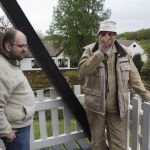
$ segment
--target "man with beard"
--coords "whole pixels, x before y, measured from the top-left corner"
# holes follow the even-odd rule
[[[19,67],[19,63],[18,62],[23,59],[25,54],[27,51],[27,39],[25,35],[21,31],[14,29],[10,29],[4,33],[1,44],[2,44],[2,50],[0,50],[0,105],[0,136],[4,143],[6,148],[6,150],[29,150],[30,148],[29,139],[30,141],[30,126],[33,120],[33,118],[35,110],[35,97],[33,92],[26,78],[23,73]]]
[[[125,119],[126,113],[128,109],[128,85],[134,89],[136,93],[137,93],[142,97],[144,101],[150,101],[150,94],[145,88],[142,82],[139,74],[129,54],[127,49],[119,44],[116,39],[116,22],[108,20],[101,23],[100,28],[98,32],[98,41],[89,45],[84,48],[84,52],[79,63],[79,73],[81,77],[85,78],[85,103],[87,111],[87,116],[89,123],[91,131],[92,147],[93,150],[126,150],[125,137]],[[107,143],[105,136],[105,128],[107,131]]]

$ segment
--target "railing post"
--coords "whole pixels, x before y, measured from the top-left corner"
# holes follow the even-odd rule
[[[64,132],[65,134],[69,134],[71,130],[70,127],[70,112],[66,106],[64,106]]]
[[[43,96],[44,98],[44,93],[42,88],[41,90],[36,90],[36,100],[38,101],[42,101]],[[30,138],[30,142],[34,141],[35,140],[34,133],[33,122],[31,125]],[[40,114],[39,116],[39,121],[40,119]],[[40,124],[40,121],[39,122]],[[40,132],[41,132],[41,131],[40,130]]]
[[[39,118],[39,125],[40,131],[41,139],[46,139],[47,138],[47,134],[46,121],[45,110],[42,110],[38,112]],[[37,100],[40,101],[44,101],[44,91],[42,88],[41,90],[37,90]],[[47,148],[43,148],[40,150],[47,150],[50,148],[48,147]]]
[[[37,90],[36,92],[36,96],[37,100],[43,100],[44,96],[44,90],[42,88],[41,90]]]
[[[58,95],[55,89],[53,88],[55,87],[51,87],[50,90],[50,99],[54,99],[57,98]]]
[[[129,147],[129,139],[130,135],[129,137],[130,131],[130,111],[129,107],[130,103],[130,91],[128,94],[128,105],[127,103],[128,107],[128,110],[126,116],[126,146],[127,150],[131,149]]]
[[[81,85],[74,85],[74,91],[75,95],[80,95],[81,93]]]
[[[51,115],[52,129],[53,136],[58,136],[59,134],[59,127],[58,112],[58,108],[55,108],[51,109]],[[56,99],[58,95],[54,88],[52,88],[54,87],[50,88],[50,99]]]
[[[142,137],[142,150],[150,150],[150,104],[148,103],[144,103],[143,114],[143,125],[142,123],[143,127],[143,131],[142,134],[143,132]]]
[[[76,96],[81,94],[81,85],[74,85],[74,93]],[[76,121],[76,123],[77,131],[81,131],[81,127],[79,123]]]
[[[140,122],[139,117],[140,119],[141,104],[141,98],[138,96],[137,96],[133,99],[133,103],[132,118],[132,150],[139,150],[140,148]]]

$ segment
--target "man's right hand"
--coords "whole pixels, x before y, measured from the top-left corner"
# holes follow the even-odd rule
[[[6,137],[7,137],[8,141],[8,142],[12,142],[16,137],[16,134],[14,134],[18,131],[17,130],[13,130],[13,128],[10,133],[8,133]]]
[[[112,46],[112,37],[111,37],[107,35],[103,36],[105,37],[101,37],[99,43],[100,43],[99,48],[99,50],[103,53],[105,53],[110,46]]]
[[[107,50],[113,45],[114,41],[114,37],[113,36],[109,36],[107,33],[105,36],[100,37],[99,41],[100,45],[99,46],[99,50],[103,53],[107,53]]]

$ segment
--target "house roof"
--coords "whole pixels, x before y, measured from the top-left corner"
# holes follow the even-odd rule
[[[128,47],[135,41],[133,40],[117,40],[120,44],[125,46]]]
[[[44,45],[48,51],[50,55],[54,57],[59,55],[62,51],[58,49],[54,48],[54,46],[50,43],[44,43]]]
[[[62,51],[63,50],[55,49],[51,43],[49,41],[48,43],[44,43],[44,45],[46,49],[50,55],[51,57],[55,57],[59,55]],[[30,51],[28,50],[25,56],[25,58],[32,58],[32,55]]]

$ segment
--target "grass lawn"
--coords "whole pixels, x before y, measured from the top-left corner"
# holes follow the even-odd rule
[[[34,133],[35,139],[39,139],[40,137],[39,122],[38,120],[34,120],[33,124],[34,126]],[[46,127],[48,135],[47,134],[48,137],[52,136],[52,127],[51,120],[47,120],[46,125]],[[62,134],[64,133],[64,120],[62,119],[60,120],[59,121],[59,133]],[[76,129],[75,120],[73,119],[71,119],[70,124],[71,131],[75,131]]]

